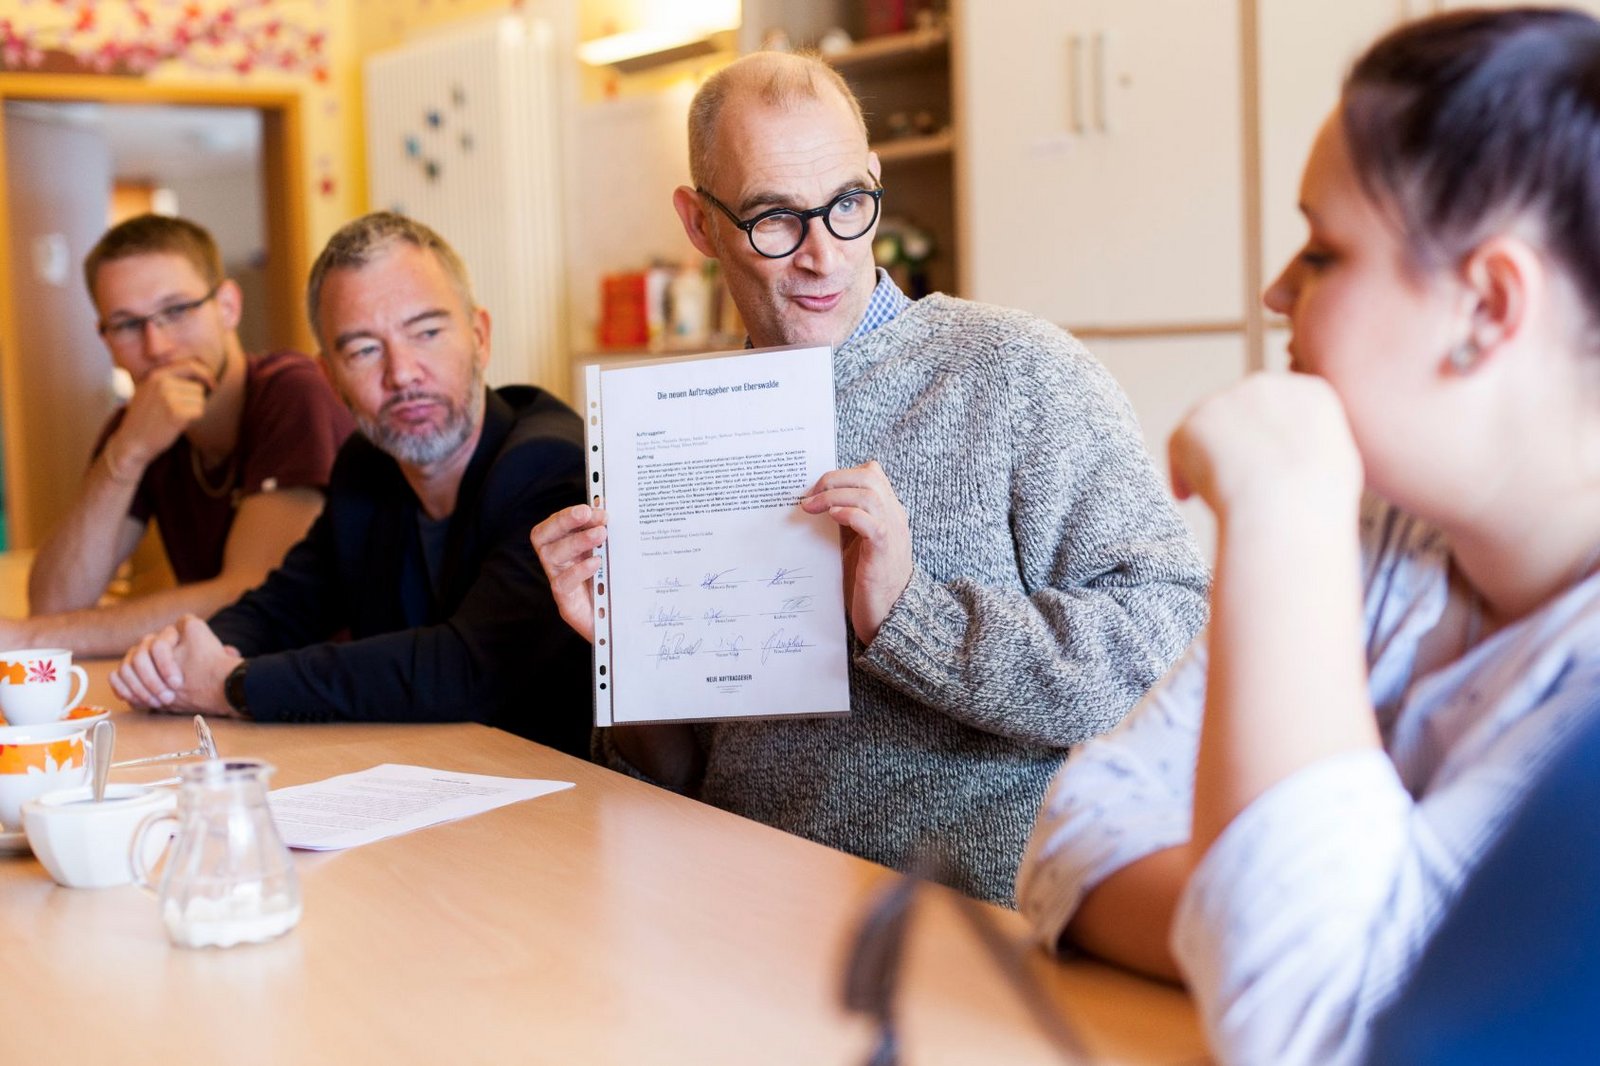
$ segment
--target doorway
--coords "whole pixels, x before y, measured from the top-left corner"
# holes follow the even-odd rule
[[[268,351],[265,269],[266,262],[260,112],[247,108],[43,101],[9,101],[3,108],[6,136],[13,145],[35,147],[31,154],[46,160],[51,204],[58,211],[86,222],[99,217],[103,229],[139,214],[181,215],[207,228],[218,244],[224,273],[238,283],[245,297],[239,335],[246,352]],[[54,280],[41,277],[37,242],[33,261],[12,275],[13,307],[40,298],[37,288]],[[9,159],[7,175],[15,212],[22,213],[18,185],[39,181],[37,164],[16,150]],[[30,230],[36,242],[44,236],[36,220],[13,224],[13,239]],[[86,297],[80,270],[75,262],[67,288]],[[70,174],[63,174],[55,162],[69,157],[76,160]],[[87,150],[74,143],[86,139]]]
[[[310,346],[299,297],[307,267],[299,95],[129,81],[98,76],[0,75],[0,359],[0,437],[5,547],[33,548],[45,537],[69,505],[101,425],[119,400],[81,278],[81,259],[110,222],[114,188],[124,211],[175,209],[212,229],[255,312],[240,334],[247,350]],[[251,159],[255,178],[249,183],[195,172],[201,155]]]

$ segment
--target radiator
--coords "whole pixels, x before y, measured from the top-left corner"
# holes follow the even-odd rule
[[[370,207],[399,211],[436,229],[462,256],[472,277],[475,296],[492,317],[492,357],[487,375],[491,384],[534,383],[570,400],[563,247],[559,92],[553,31],[532,14],[511,14],[450,27],[431,37],[367,58],[364,73]]]

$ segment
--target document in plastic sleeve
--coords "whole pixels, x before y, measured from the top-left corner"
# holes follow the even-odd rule
[[[587,368],[585,405],[591,497],[604,500],[609,530],[595,584],[594,690],[597,724],[848,714],[848,657],[839,526],[825,515],[807,515],[797,502],[821,475],[837,467],[832,350],[813,346],[665,360],[629,366]]]

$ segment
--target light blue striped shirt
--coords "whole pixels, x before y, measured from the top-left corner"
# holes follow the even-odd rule
[[[1171,944],[1221,1062],[1325,1065],[1363,1062],[1367,1025],[1411,972],[1423,945],[1531,781],[1592,708],[1600,676],[1600,574],[1592,576],[1445,663],[1424,661],[1424,649],[1450,598],[1448,543],[1424,522],[1368,498],[1362,522],[1369,687],[1385,749],[1353,751],[1312,762],[1264,792],[1229,824],[1191,876],[1175,914]],[[1116,730],[1073,751],[1042,805],[1017,886],[1019,905],[1045,943],[1054,945],[1085,894],[1117,870],[1151,853],[1189,840],[1194,771],[1206,691],[1206,645],[1203,637]]]

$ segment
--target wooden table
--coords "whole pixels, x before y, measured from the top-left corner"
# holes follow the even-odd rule
[[[850,937],[865,904],[895,876],[884,868],[657,789],[499,731],[477,725],[285,726],[213,721],[222,754],[263,757],[278,767],[273,785],[298,784],[387,762],[576,782],[574,789],[349,851],[295,854],[306,909],[298,929],[273,942],[230,949],[185,950],[168,944],[153,899],[134,887],[77,891],[56,887],[32,857],[0,858],[0,1061],[8,1063],[527,1063],[852,1064],[864,1061],[873,1026],[839,1007],[839,977]],[[914,917],[900,999],[904,1064],[1062,1062],[962,919],[945,889],[926,890]],[[1100,1062],[1173,1064],[1205,1061],[1202,1037],[1183,993],[1090,963],[1060,964],[1032,951],[1027,964]],[[183,750],[194,743],[190,719],[119,712],[119,757]],[[989,908],[1007,937],[1020,944],[1025,926],[1016,913]],[[105,698],[104,664],[95,665],[92,693]]]
[[[0,552],[0,618],[21,618],[27,615],[27,581],[34,554],[31,550],[12,550]]]

